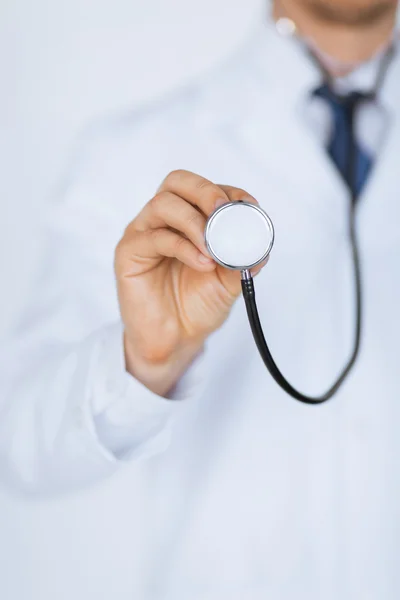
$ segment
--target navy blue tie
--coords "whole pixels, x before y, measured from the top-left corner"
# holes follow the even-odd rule
[[[327,84],[324,84],[314,92],[314,95],[321,98],[327,102],[331,110],[333,121],[332,134],[327,146],[327,150],[334,163],[355,197],[359,196],[367,180],[372,168],[374,162],[372,156],[359,145],[354,133],[354,123],[353,119],[355,110],[360,103],[370,98],[370,96],[356,92],[354,92],[346,96],[339,96],[333,92]],[[352,157],[352,147],[354,151],[353,159],[354,163],[351,167]]]

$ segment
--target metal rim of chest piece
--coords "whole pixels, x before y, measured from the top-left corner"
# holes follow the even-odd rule
[[[236,202],[227,202],[216,209],[209,217],[207,221],[204,234],[206,246],[208,251],[212,257],[217,263],[226,268],[232,270],[244,271],[252,269],[266,260],[270,253],[274,243],[275,235],[273,223],[267,213],[259,206],[248,202],[240,200]],[[260,233],[260,223],[262,223],[265,233],[265,242],[264,249],[256,254],[259,254],[249,264],[232,264],[232,259],[222,256],[220,251],[215,248],[215,240],[213,240],[213,230],[217,222],[220,221],[223,214],[228,215],[228,210],[231,214],[233,210],[239,215],[239,209],[242,213],[245,207],[252,211],[251,219],[258,225],[258,237]],[[246,235],[248,240],[252,233],[247,226],[243,231],[243,240]],[[220,229],[221,223],[217,229]],[[248,212],[247,217],[250,217]]]

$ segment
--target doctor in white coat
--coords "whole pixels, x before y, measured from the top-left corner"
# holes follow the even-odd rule
[[[0,478],[28,494],[58,494],[110,478],[108,485],[119,485],[113,474],[122,469],[130,471],[115,507],[121,527],[115,538],[115,559],[108,572],[111,578],[122,553],[128,557],[132,576],[115,584],[117,598],[151,600],[299,600],[398,599],[400,592],[400,491],[399,472],[400,376],[399,372],[400,236],[399,168],[400,146],[400,61],[393,51],[377,96],[360,105],[356,122],[357,146],[368,165],[360,184],[356,218],[362,257],[364,305],[362,346],[358,361],[347,382],[330,402],[316,408],[295,402],[271,379],[256,350],[240,295],[240,275],[219,267],[208,257],[202,237],[207,215],[221,202],[248,199],[266,208],[276,227],[276,243],[269,262],[255,280],[263,326],[278,364],[293,384],[309,394],[321,393],[333,381],[352,349],[354,322],[353,282],[348,242],[349,187],[330,149],[339,127],[333,104],[320,91],[326,70],[333,76],[332,86],[342,94],[372,91],[388,52],[396,46],[396,0],[282,0],[273,4],[271,17],[227,63],[197,83],[147,109],[113,119],[92,130],[84,150],[79,153],[46,229],[47,251],[19,329],[4,349],[2,368],[7,384],[0,403]],[[93,554],[100,541],[93,538]]]

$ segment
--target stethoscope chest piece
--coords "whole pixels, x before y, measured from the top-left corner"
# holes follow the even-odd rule
[[[270,253],[274,242],[274,230],[272,222],[268,215],[259,206],[243,201],[227,203],[219,207],[210,215],[205,228],[205,240],[208,251],[215,261],[226,268],[244,271],[252,268],[264,261]]]

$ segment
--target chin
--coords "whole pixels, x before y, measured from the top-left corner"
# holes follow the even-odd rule
[[[313,11],[315,15],[327,21],[334,23],[346,25],[367,25],[372,24],[384,18],[395,11],[398,5],[398,0],[300,0],[308,9]]]

